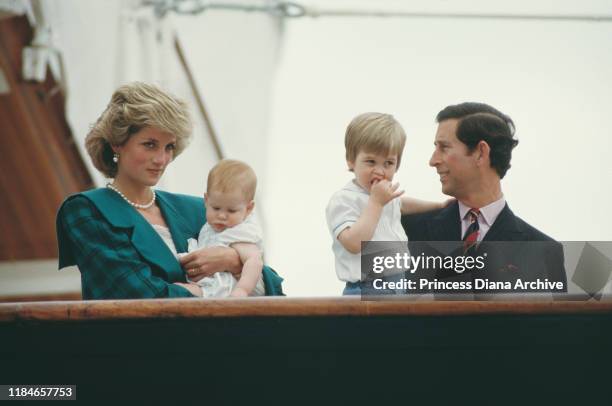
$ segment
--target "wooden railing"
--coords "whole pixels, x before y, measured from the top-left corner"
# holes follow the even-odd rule
[[[0,384],[77,384],[77,400],[108,403],[121,400],[140,404],[149,402],[219,404],[243,404],[258,399],[267,404],[404,404],[418,401],[423,404],[506,403],[549,404],[610,404],[607,369],[612,361],[612,301],[441,302],[362,301],[357,298],[254,298],[207,300],[198,299],[0,303]]]
[[[68,301],[79,301],[82,299],[82,295],[80,291],[78,292],[65,292],[43,293],[24,293],[13,295],[4,295],[0,296],[0,303],[29,302],[45,302]]]
[[[433,301],[421,302],[381,300],[362,300],[358,297],[316,298],[291,298],[270,297],[268,298],[251,298],[247,300],[223,299],[210,300],[192,299],[122,300],[36,302],[16,303],[0,303],[0,322],[23,321],[82,321],[105,320],[191,318],[258,317],[384,316],[439,316],[462,315],[537,315],[554,314],[558,315],[612,313],[612,301],[537,301],[533,300],[525,302],[491,301]]]

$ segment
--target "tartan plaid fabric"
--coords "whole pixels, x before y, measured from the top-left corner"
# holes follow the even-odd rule
[[[101,188],[81,193],[70,197],[64,202],[57,215],[56,225],[59,253],[59,268],[78,264],[81,275],[82,294],[84,299],[162,298],[191,297],[191,293],[172,282],[185,282],[184,272],[176,259],[148,222],[116,193],[106,188]],[[187,238],[197,238],[198,233],[205,221],[205,212],[202,198],[156,191],[158,203],[170,230],[178,252],[186,252]],[[265,266],[262,271],[267,296],[282,295],[282,279],[271,267]]]
[[[102,215],[90,200],[82,196],[77,196],[66,201],[58,214],[58,239],[70,247],[71,258],[81,271],[81,279],[83,299],[163,298],[180,297],[192,297],[191,293],[179,286],[173,284],[173,282],[185,282],[184,274],[178,266],[170,270],[164,270],[152,263],[145,260],[134,247],[130,238],[132,229],[113,227]],[[60,267],[62,259],[60,254]]]

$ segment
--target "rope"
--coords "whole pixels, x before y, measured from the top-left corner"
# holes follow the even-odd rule
[[[576,21],[607,22],[612,21],[612,15],[554,15],[532,14],[512,14],[480,13],[476,14],[454,13],[437,13],[415,12],[389,11],[355,10],[335,10],[331,9],[323,10],[318,10],[313,8],[305,9],[305,15],[312,18],[321,17],[383,17],[390,18],[394,17],[407,18],[455,19],[489,19],[512,20],[539,20],[562,21]]]
[[[163,17],[169,12],[185,15],[196,15],[208,10],[225,10],[251,12],[260,12],[267,13],[274,16],[291,18],[305,16],[305,8],[297,3],[276,1],[270,2],[266,5],[256,5],[240,3],[217,3],[200,0],[142,0],[142,6],[152,6],[155,12],[158,17]]]
[[[169,11],[177,14],[196,15],[209,10],[224,10],[267,13],[273,16],[287,18],[309,17],[313,18],[324,17],[359,17],[437,19],[486,19],[540,21],[576,21],[599,22],[612,22],[612,15],[584,15],[524,14],[474,13],[476,14],[457,13],[417,12],[393,11],[377,11],[366,9],[320,9],[313,7],[307,7],[295,2],[279,1],[271,1],[266,5],[254,5],[237,2],[218,3],[200,0],[142,0],[142,6],[153,6],[158,17],[164,17]]]

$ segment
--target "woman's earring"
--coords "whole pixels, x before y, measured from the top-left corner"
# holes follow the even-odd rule
[[[119,159],[119,154],[117,153],[115,153],[114,152],[113,157],[112,159],[114,163],[118,163]]]

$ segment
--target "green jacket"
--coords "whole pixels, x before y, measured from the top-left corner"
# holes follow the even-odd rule
[[[60,208],[57,216],[56,225],[59,253],[59,268],[78,264],[81,273],[83,299],[152,298],[183,297],[193,296],[187,290],[173,283],[186,281],[184,272],[179,263],[158,234],[144,218],[115,192],[107,188],[100,188],[73,195],[66,199]],[[187,238],[196,238],[205,221],[205,210],[202,198],[165,192],[156,190],[157,202],[171,233],[177,252],[187,252]],[[263,278],[267,296],[282,295],[282,280],[271,267],[263,266]]]

